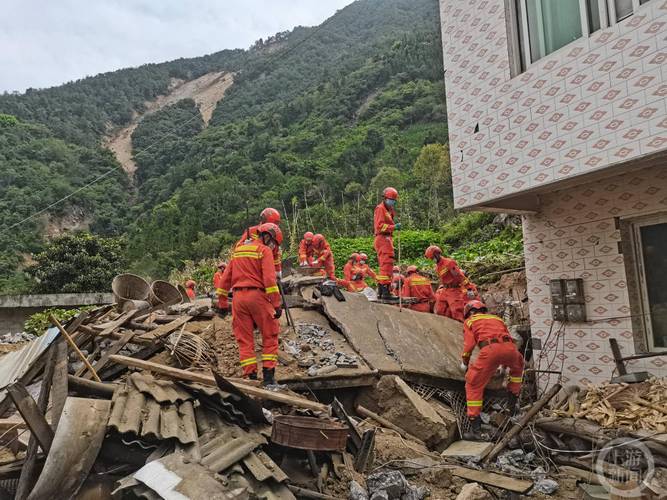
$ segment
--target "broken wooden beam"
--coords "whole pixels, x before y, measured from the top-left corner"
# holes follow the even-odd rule
[[[393,423],[377,414],[360,405],[356,409],[359,414],[365,417],[371,418],[379,423],[383,426],[395,431],[404,438],[409,439],[418,443],[425,446],[425,442],[411,434],[402,428]]]
[[[101,380],[92,366],[87,359],[80,350],[69,334],[53,314],[49,314],[49,318],[52,323],[55,324],[71,347],[91,372],[96,381],[101,382]]]
[[[205,385],[217,387],[215,376],[187,371],[152,362],[136,359],[130,357],[118,355],[111,355],[110,361],[132,367],[155,372],[172,378],[194,382]],[[273,401],[279,403],[320,412],[329,413],[329,406],[297,396],[271,391],[257,387],[234,381],[230,381],[236,388],[251,396],[256,397],[260,399]]]
[[[87,373],[83,375],[83,378],[88,378],[88,375],[99,372],[108,363],[110,356],[116,354],[128,343],[132,340],[135,335],[135,331],[129,331],[124,334],[122,338],[109,347],[105,353],[104,353],[93,367],[93,372]],[[102,381],[98,379],[99,383]]]
[[[524,428],[542,409],[561,389],[561,385],[556,383],[535,403],[531,407],[521,418],[504,436],[483,459],[483,463],[488,463],[496,458],[497,455],[506,447],[510,440],[520,433]]]
[[[79,395],[100,397],[106,399],[112,398],[114,392],[118,385],[114,383],[97,382],[78,377],[69,374],[67,378],[70,388]]]
[[[41,448],[46,454],[50,449],[54,434],[37,404],[21,383],[16,383],[7,387],[8,394]]]
[[[466,481],[475,482],[521,494],[525,494],[534,486],[532,481],[518,479],[501,474],[481,470],[471,469],[464,467],[456,466],[450,470],[453,475],[468,480]]]

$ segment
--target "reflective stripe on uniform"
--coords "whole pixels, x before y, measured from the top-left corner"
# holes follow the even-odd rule
[[[509,382],[512,383],[522,383],[523,378],[521,377],[523,376],[514,377],[510,376],[509,378]]]
[[[265,289],[265,291],[267,294],[274,293],[279,293],[279,289],[277,285],[274,286],[270,287],[269,287]]]
[[[388,223],[387,225],[386,223],[382,225],[380,229],[380,232],[386,232],[388,228]]]
[[[441,276],[447,273],[449,270],[448,268],[444,268],[438,271],[439,276]]]
[[[224,289],[220,288],[215,291],[220,295],[224,296],[228,296],[228,291]]]
[[[429,279],[425,278],[415,278],[411,280],[411,284],[414,285],[431,285],[431,281]]]
[[[277,354],[263,354],[262,357],[262,361],[277,361],[278,359],[278,358]]]
[[[462,357],[466,358],[471,356],[472,353],[470,352],[464,352],[462,355]]]
[[[254,251],[238,251],[233,253],[232,260],[240,258],[262,259],[263,257],[260,252]]]
[[[253,358],[248,358],[240,360],[240,364],[242,368],[243,367],[257,363],[257,358],[255,357],[251,357]]]
[[[483,406],[483,401],[479,400],[481,401],[467,401],[466,404],[467,406],[472,407],[479,407]]]
[[[466,322],[466,326],[471,327],[474,322],[479,320],[486,319],[491,319],[499,321],[504,325],[504,321],[499,317],[495,315],[489,314],[475,314],[469,318]]]
[[[382,275],[376,275],[376,280],[379,281],[386,280],[390,280],[390,277]]]

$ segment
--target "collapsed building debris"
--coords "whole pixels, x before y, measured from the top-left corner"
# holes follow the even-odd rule
[[[503,492],[572,498],[578,481],[588,484],[629,484],[638,471],[630,462],[598,461],[613,438],[642,443],[652,454],[654,472],[645,486],[655,492],[667,464],[666,380],[653,379],[637,384],[609,384],[590,388],[548,387],[536,402],[524,396],[525,410],[511,418],[501,392],[502,374],[488,390],[483,415],[489,442],[461,442],[466,423],[462,373],[458,367],[462,344],[461,325],[453,320],[369,301],[364,295],[342,292],[343,302],[333,294],[311,293],[321,278],[291,276],[284,281],[294,329],[283,323],[277,377],[283,389],[269,390],[252,381],[239,379],[238,356],[229,320],[212,313],[208,299],[179,304],[180,296],[166,284],[151,286],[134,277],[114,281],[118,303],[86,312],[34,339],[0,359],[0,451],[0,491],[9,498],[122,497],[167,498],[365,499],[492,498]]]

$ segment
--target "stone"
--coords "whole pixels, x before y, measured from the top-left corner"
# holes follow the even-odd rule
[[[350,489],[349,500],[369,500],[367,492],[357,481],[353,480],[350,483]]]
[[[558,490],[559,485],[557,481],[550,479],[546,478],[540,480],[536,482],[534,486],[534,490],[547,495],[550,495],[554,493]]]
[[[477,483],[469,483],[464,485],[460,492],[456,498],[456,500],[493,500],[493,496],[485,489],[481,485]]]
[[[464,460],[472,459],[474,461],[479,461],[493,447],[493,443],[461,440],[453,443],[441,453],[441,456],[446,457],[455,457]]]

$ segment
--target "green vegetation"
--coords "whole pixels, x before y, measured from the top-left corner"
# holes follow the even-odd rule
[[[25,332],[40,336],[45,333],[48,328],[52,326],[49,316],[53,315],[61,324],[65,323],[82,312],[93,309],[97,306],[85,306],[80,308],[68,309],[51,308],[32,315],[26,320],[24,327]]]

